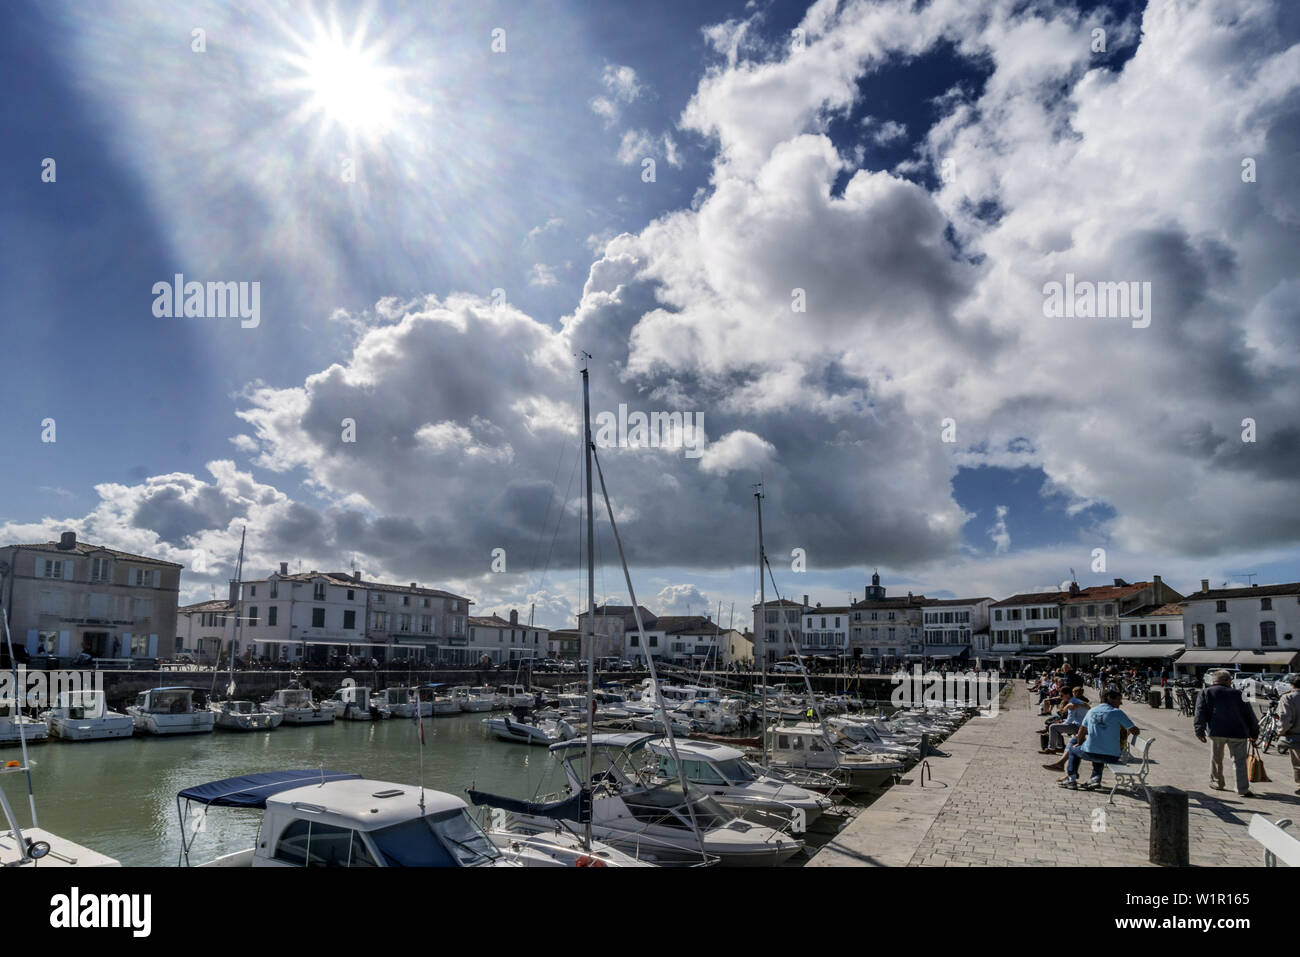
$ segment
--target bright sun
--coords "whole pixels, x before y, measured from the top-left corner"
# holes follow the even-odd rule
[[[316,118],[327,128],[337,125],[350,138],[375,138],[390,130],[398,116],[402,99],[400,72],[384,62],[385,51],[379,44],[366,46],[364,26],[359,26],[350,38],[344,38],[336,22],[326,26],[316,23],[312,38],[293,38],[300,51],[284,56],[297,73],[283,85],[286,90],[306,95],[299,111],[303,118]]]

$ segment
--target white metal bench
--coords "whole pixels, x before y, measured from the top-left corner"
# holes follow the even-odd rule
[[[1113,804],[1115,792],[1122,782],[1136,791],[1139,786],[1145,794],[1147,789],[1146,781],[1150,768],[1149,754],[1154,738],[1147,736],[1140,736],[1132,741],[1128,751],[1128,757],[1124,764],[1110,765],[1115,781],[1109,794],[1108,804]],[[1134,752],[1135,747],[1137,751],[1137,765],[1134,770],[1135,757]]]
[[[1249,835],[1263,846],[1265,854],[1265,866],[1272,867],[1281,861],[1291,867],[1300,867],[1300,839],[1287,833],[1284,829],[1292,823],[1289,819],[1280,819],[1275,822],[1271,822],[1261,815],[1252,815],[1248,831]]]

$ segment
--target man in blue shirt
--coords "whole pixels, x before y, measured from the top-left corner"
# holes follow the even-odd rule
[[[1067,779],[1060,785],[1072,790],[1077,789],[1078,768],[1082,759],[1092,762],[1092,776],[1083,788],[1091,790],[1100,786],[1104,764],[1118,762],[1122,749],[1123,738],[1126,731],[1136,738],[1140,730],[1118,706],[1122,700],[1121,692],[1109,689],[1103,696],[1103,703],[1089,710],[1085,716],[1075,741],[1068,750]]]

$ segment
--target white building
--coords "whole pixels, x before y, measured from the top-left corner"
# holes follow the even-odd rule
[[[237,604],[231,601],[218,599],[179,607],[177,617],[177,634],[176,653],[192,655],[198,663],[214,663],[222,652],[229,649],[234,636]]]
[[[987,642],[987,631],[989,623],[989,610],[993,600],[988,597],[932,600],[922,611],[924,654],[929,658],[957,658],[968,654],[973,658],[976,651],[975,640],[977,633]]]
[[[1300,643],[1300,582],[1227,589],[1210,590],[1208,580],[1202,580],[1200,590],[1181,601],[1186,652],[1175,662],[1179,670],[1188,672],[1214,667],[1252,671],[1293,671],[1296,667],[1297,650]]]
[[[767,599],[763,608],[756,604],[752,606],[754,625],[753,633],[756,637],[755,655],[764,655],[769,664],[793,654],[793,648],[800,642],[803,613],[808,608],[808,596],[804,596],[804,602],[800,604],[787,599]]]
[[[536,626],[520,625],[517,610],[512,610],[508,621],[495,614],[487,616],[471,616],[468,620],[468,645],[452,650],[453,657],[446,659],[456,664],[473,665],[487,658],[495,665],[510,665],[524,659],[540,659],[550,656],[551,645],[549,629]]]
[[[799,649],[803,656],[845,656],[850,654],[851,615],[853,610],[850,606],[838,606],[824,607],[819,603],[803,612],[803,625]]]
[[[987,648],[983,647],[980,636],[976,636],[972,654],[977,657],[988,656],[997,658],[1020,657],[1045,653],[1059,644],[1061,608],[1069,596],[1066,592],[1021,593],[990,604],[988,608],[989,616]]]

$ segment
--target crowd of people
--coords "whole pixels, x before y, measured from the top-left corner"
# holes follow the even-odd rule
[[[1106,667],[1084,673],[1066,663],[1041,675],[1027,675],[1029,690],[1038,695],[1039,709],[1046,722],[1040,731],[1040,754],[1058,757],[1042,767],[1062,774],[1057,783],[1063,788],[1092,790],[1100,786],[1105,766],[1121,761],[1124,750],[1141,732],[1133,719],[1122,710],[1124,684],[1144,678],[1151,684],[1168,685],[1171,679],[1168,669],[1141,674],[1137,668]],[[1248,772],[1249,749],[1260,733],[1259,717],[1242,692],[1232,687],[1232,673],[1220,669],[1196,697],[1192,730],[1199,741],[1210,746],[1210,787],[1217,790],[1228,790],[1224,767],[1225,751],[1233,764],[1233,787],[1240,797],[1253,797]],[[1278,711],[1280,740],[1287,744],[1295,783],[1300,786],[1300,677],[1294,677],[1291,691],[1281,697]],[[1080,786],[1078,769],[1084,761],[1091,763],[1091,776]],[[1089,696],[1089,691],[1096,695],[1096,704]]]

